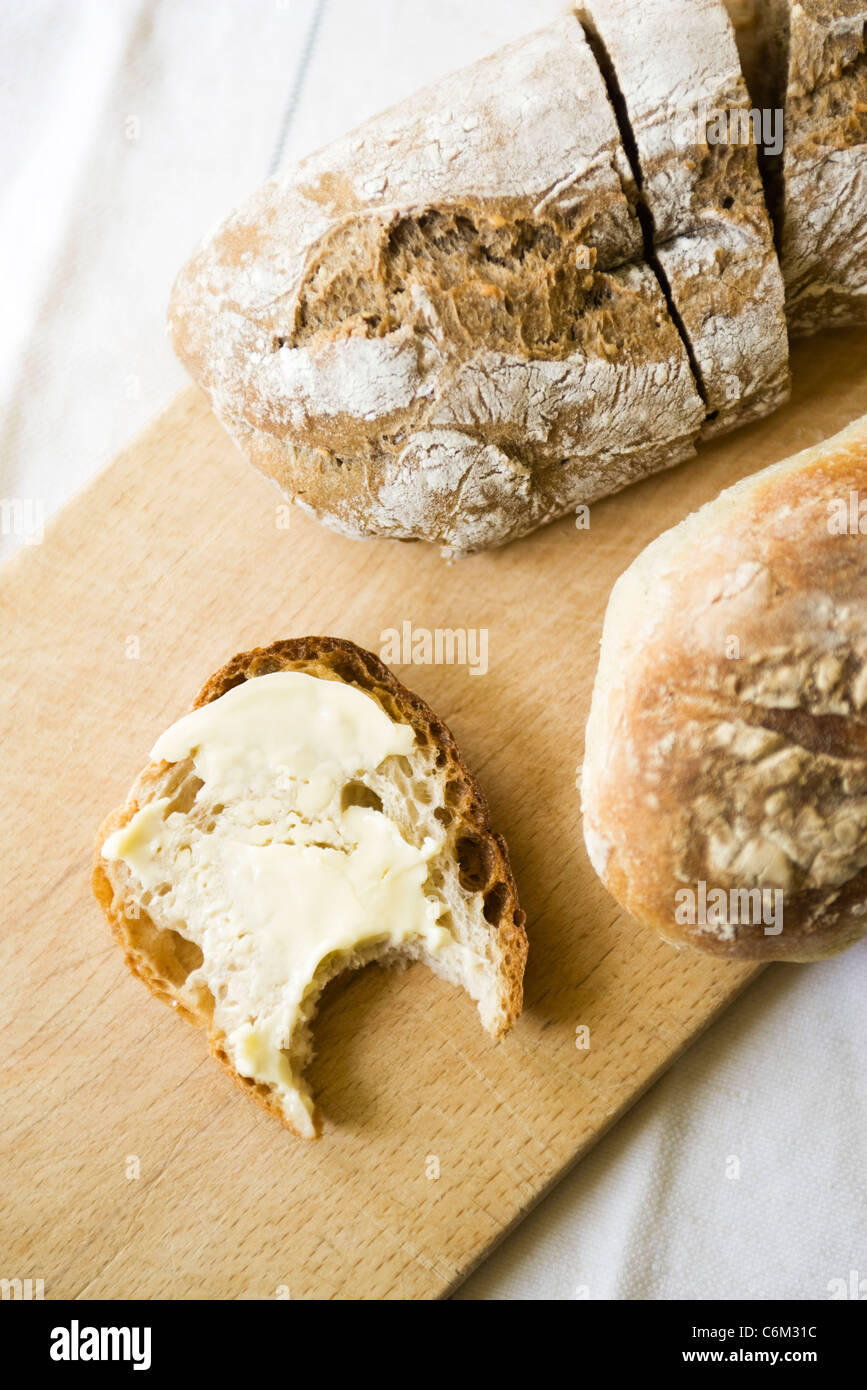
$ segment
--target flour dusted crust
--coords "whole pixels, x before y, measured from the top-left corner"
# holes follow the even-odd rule
[[[487,960],[484,996],[477,996],[483,1026],[496,1038],[506,1033],[521,1012],[523,974],[528,949],[524,913],[520,907],[505,840],[492,831],[486,797],[468,769],[448,728],[419,697],[404,687],[372,653],[340,638],[316,636],[284,640],[234,657],[208,680],[193,702],[192,710],[217,699],[239,683],[278,671],[295,671],[356,686],[374,698],[392,720],[413,726],[418,750],[411,760],[435,769],[436,793],[433,812],[429,800],[414,809],[420,820],[430,813],[446,828],[447,846],[443,857],[453,857],[453,872],[466,899],[465,921],[454,921],[453,930]],[[201,951],[195,944],[159,921],[159,900],[147,910],[139,905],[129,871],[117,861],[107,861],[101,853],[107,837],[127,824],[143,805],[161,797],[183,798],[189,767],[184,764],[148,763],[136,780],[125,803],[108,817],[98,832],[92,886],[132,972],[156,995],[192,1023],[206,1027],[211,1053],[250,1097],[292,1129],[272,1087],[237,1072],[214,1021],[214,999],[200,978]],[[340,972],[376,960],[388,962],[419,958],[454,983],[467,985],[443,961],[423,955],[409,943],[390,952],[375,942],[347,957],[332,958],[323,965],[319,986]],[[296,1041],[302,1068],[312,1051],[308,1018]],[[319,1118],[314,1112],[312,1129],[293,1131],[306,1139],[318,1134]],[[315,996],[311,996],[310,1017],[315,1007]]]
[[[683,326],[708,409],[705,438],[771,412],[788,397],[790,386],[783,286],[753,140],[719,141],[715,120],[748,113],[751,107],[729,18],[721,0],[587,0],[580,11],[616,91],[627,142],[631,141],[640,197],[649,214],[651,253],[661,268],[676,315]]]
[[[757,104],[785,110],[785,148],[782,156],[766,160],[765,174],[786,286],[788,327],[793,336],[809,335],[826,327],[840,327],[867,322],[867,49],[867,6],[860,0],[757,0],[744,16],[737,36],[750,89]]]
[[[653,542],[619,579],[610,597],[588,727],[583,777],[584,835],[594,867],[620,904],[668,940],[720,956],[762,960],[821,958],[849,946],[867,930],[867,576],[865,535],[840,528],[839,509],[850,515],[852,494],[867,498],[867,417],[832,439],[738,484]],[[763,923],[692,925],[676,921],[676,892],[703,882],[713,889],[781,890],[784,926],[780,935],[765,935]]]
[[[343,533],[428,539],[456,554],[495,545],[693,453],[705,413],[686,352],[654,272],[643,262],[641,230],[629,195],[630,171],[601,74],[575,16],[562,20],[423,92],[265,185],[203,244],[177,280],[169,315],[175,346],[244,452],[296,502]]]
[[[337,457],[326,446],[298,446],[242,424],[229,426],[247,456],[303,508],[354,539],[373,534],[436,541],[451,553],[472,552],[505,542],[691,455],[703,412],[682,347],[650,273],[631,266],[610,276],[631,303],[633,323],[674,357],[645,362],[576,356],[568,362],[515,360],[482,348],[454,374],[452,392],[426,427],[407,431],[393,451],[383,453],[378,440],[346,441]],[[563,459],[581,429],[582,458]],[[465,428],[466,417],[485,421],[475,432]],[[690,428],[674,442],[673,429],[682,429],[685,416]],[[567,424],[571,407],[579,412],[577,424]]]
[[[791,6],[782,229],[781,259],[787,286],[790,327],[793,334],[809,334],[825,327],[867,322],[867,4],[844,1],[803,0]]]

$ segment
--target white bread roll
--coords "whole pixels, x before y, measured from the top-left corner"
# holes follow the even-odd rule
[[[647,547],[616,583],[606,614],[600,659],[587,730],[583,780],[584,834],[591,861],[611,893],[629,912],[673,943],[733,958],[811,960],[839,952],[867,929],[867,416],[839,435],[732,487]]]

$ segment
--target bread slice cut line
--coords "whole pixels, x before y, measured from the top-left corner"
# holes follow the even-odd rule
[[[671,286],[657,254],[655,219],[643,195],[644,178],[637,143],[615,67],[604,41],[588,10],[579,10],[578,17],[603,78],[618,124],[624,151],[628,162],[635,188],[631,196],[642,233],[644,262],[649,266],[659,283],[669,314],[682,341],[699,394],[707,412],[709,408],[707,391],[695,351],[675,302]]]
[[[496,1037],[506,1031],[519,1012],[526,939],[504,845],[488,828],[484,801],[461,763],[447,729],[372,656],[351,644],[325,638],[296,640],[236,658],[205,687],[192,711],[160,737],[125,806],[107,821],[100,836],[93,884],[135,973],[192,1020],[208,1026],[212,1050],[249,1093],[301,1137],[315,1137],[319,1120],[302,1072],[311,1052],[310,1024],[321,989],[336,973],[372,960],[422,960],[475,998],[483,1024]]]
[[[576,16],[569,14],[458,74],[453,74],[270,181],[199,247],[176,281],[169,316],[174,345],[243,452],[297,504],[345,535],[429,539],[451,556],[499,545],[645,475],[691,458],[705,413],[686,354],[654,273],[643,263],[641,230],[622,186],[629,172],[601,76]]]
[[[710,438],[772,411],[789,397],[790,385],[783,282],[751,132],[749,141],[711,138],[710,114],[748,114],[749,98],[729,17],[721,0],[646,0],[634,13],[628,29],[623,22],[628,0],[584,0],[578,14],[606,83],[632,173],[632,193],[644,237],[644,256],[659,280],[672,319],[681,335],[707,413],[701,437]],[[672,56],[666,52],[664,65],[658,58],[660,39],[670,33]],[[670,30],[680,23],[682,34]]]
[[[807,336],[826,328],[850,326],[867,322],[867,241],[863,190],[867,174],[867,4],[862,0],[726,0],[736,26],[746,78],[756,106],[784,112],[784,148],[764,158],[765,179],[786,289],[786,310],[791,337]]]

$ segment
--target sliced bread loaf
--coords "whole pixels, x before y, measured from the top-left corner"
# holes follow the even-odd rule
[[[691,454],[705,414],[685,350],[653,271],[644,263],[642,232],[627,193],[630,173],[604,83],[577,18],[568,16],[417,95],[268,183],[201,245],[176,282],[169,317],[175,346],[244,452],[298,504],[345,534],[428,539],[457,554],[498,544]]]
[[[783,173],[784,195],[781,230],[781,259],[787,286],[789,320],[792,334],[809,334],[829,326],[867,322],[867,43],[867,5],[849,0],[804,0],[792,6],[788,40],[788,85],[786,99],[786,142]]]
[[[132,971],[188,1020],[206,1027],[212,1053],[252,1097],[301,1137],[315,1137],[320,1123],[303,1074],[312,1049],[310,1027],[321,990],[333,976],[372,961],[423,960],[441,977],[464,988],[477,1003],[482,1025],[495,1037],[506,1032],[520,1012],[527,942],[505,842],[491,830],[487,803],[444,724],[369,652],[340,639],[309,636],[238,655],[207,681],[188,714],[162,736],[123,804],[99,831],[93,885]]]
[[[667,291],[675,320],[681,325],[707,406],[706,437],[771,412],[787,398],[790,386],[783,286],[758,165],[750,102],[730,21],[720,0],[585,0],[580,12],[604,72],[620,118],[647,232],[647,260],[655,266]]]

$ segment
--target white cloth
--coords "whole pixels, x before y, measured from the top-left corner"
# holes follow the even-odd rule
[[[300,85],[297,80],[318,0],[33,0],[1,11],[0,255],[5,270],[0,362],[3,433],[0,498],[37,499],[50,515],[169,400],[185,379],[164,338],[164,310],[173,275],[200,234],[268,173],[294,88],[285,154],[300,155],[448,69],[477,57],[561,12],[563,0],[326,0]],[[867,1297],[865,1022],[867,943],[830,964],[773,968],[716,1024],[468,1281],[458,1296],[470,1298],[829,1297],[829,1286],[857,1271]],[[0,536],[0,554],[14,549],[22,536]]]

